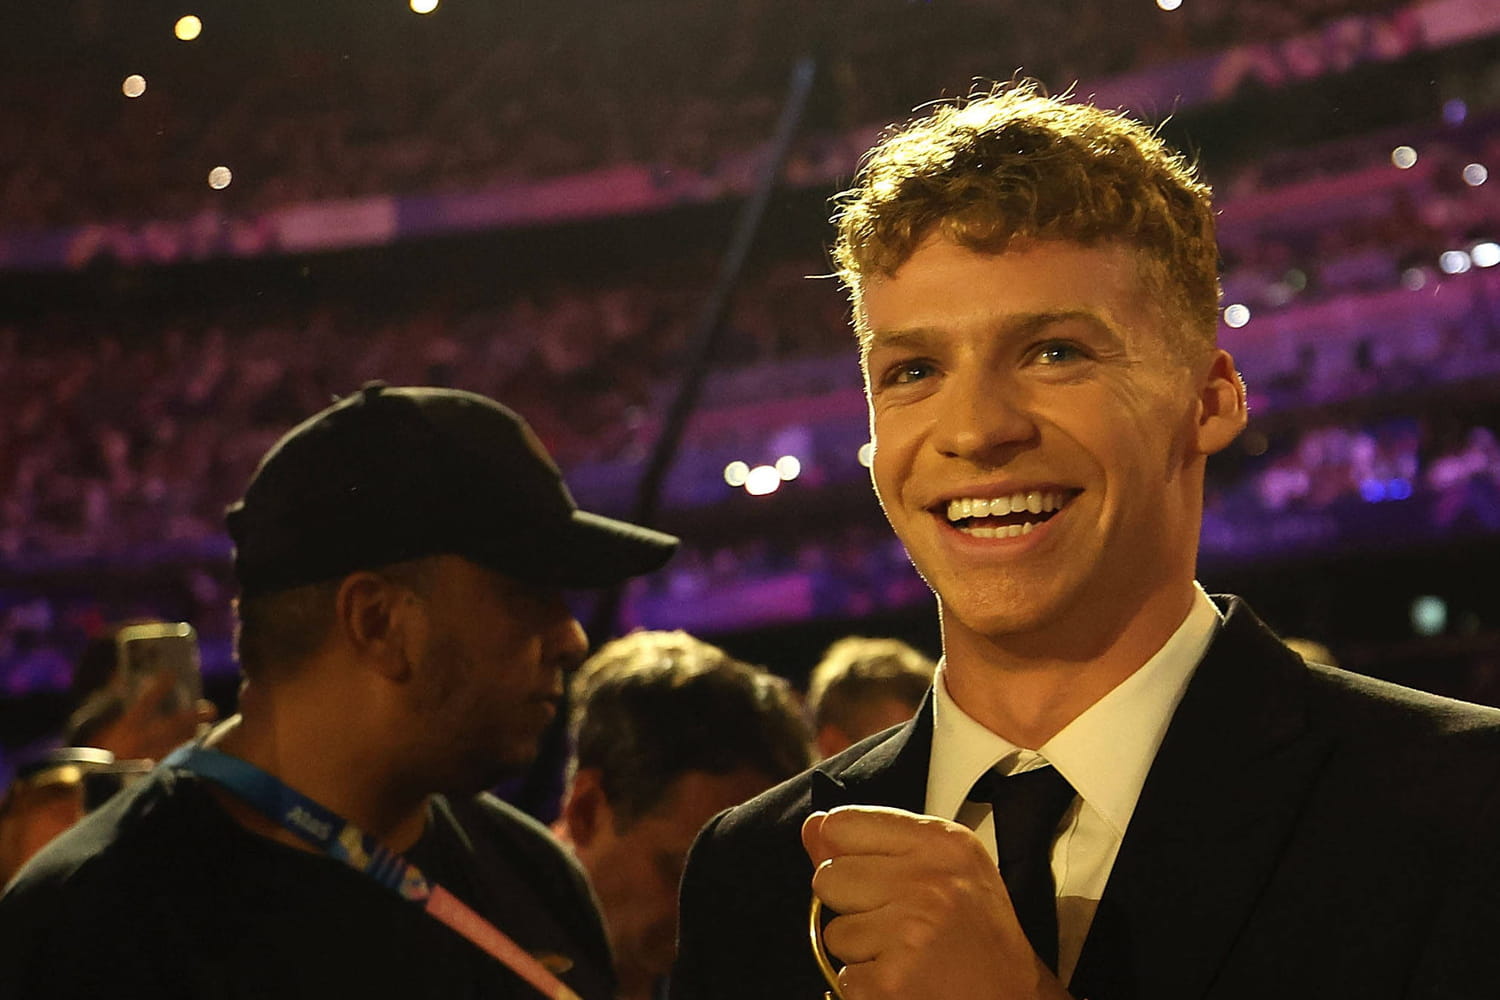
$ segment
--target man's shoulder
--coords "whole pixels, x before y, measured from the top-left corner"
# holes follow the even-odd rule
[[[1452,699],[1318,663],[1306,664],[1309,720],[1313,726],[1338,732],[1346,746],[1367,745],[1390,765],[1402,760],[1444,762],[1446,768],[1460,767],[1477,780],[1500,775],[1500,709]]]
[[[443,801],[460,827],[470,836],[482,835],[492,840],[498,839],[526,854],[534,853],[542,856],[566,858],[568,853],[545,826],[529,814],[488,791],[472,795],[441,796]]]
[[[1239,598],[1225,597],[1227,613],[1222,656],[1217,643],[1204,662],[1235,663],[1229,672],[1216,671],[1214,684],[1227,692],[1245,692],[1247,686],[1224,683],[1224,677],[1258,677],[1248,689],[1257,697],[1272,692],[1266,703],[1283,710],[1298,702],[1306,709],[1306,723],[1335,737],[1358,742],[1363,736],[1390,745],[1494,748],[1500,737],[1500,709],[1469,703],[1305,659],[1284,645]]]
[[[120,883],[136,881],[152,873],[154,860],[164,865],[182,860],[178,848],[184,838],[193,839],[194,832],[187,829],[196,808],[190,796],[184,797],[169,775],[154,772],[136,786],[120,793],[44,846],[20,872],[0,900],[12,907],[34,899],[65,899],[71,894],[88,892],[113,893]],[[66,888],[66,895],[56,891]]]
[[[565,898],[583,909],[595,906],[586,875],[574,855],[539,821],[515,806],[487,792],[473,795],[441,797],[463,840],[479,865],[493,876],[509,871],[514,878],[531,883],[543,897],[560,904]]]

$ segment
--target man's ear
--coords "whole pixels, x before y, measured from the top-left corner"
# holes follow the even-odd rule
[[[394,681],[402,682],[409,678],[422,649],[426,646],[427,620],[425,604],[407,588],[375,572],[359,571],[344,578],[336,595],[336,619],[340,636],[355,652],[357,661]]]
[[[1210,359],[1200,387],[1196,436],[1197,451],[1204,456],[1224,450],[1242,432],[1248,422],[1248,410],[1245,385],[1230,354],[1226,350],[1216,349]]]
[[[613,813],[609,806],[602,784],[602,772],[596,768],[577,768],[564,797],[560,818],[565,837],[578,850],[587,850],[603,832],[605,825],[613,823]]]

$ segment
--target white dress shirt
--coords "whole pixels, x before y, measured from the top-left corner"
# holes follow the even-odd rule
[[[1149,769],[1172,716],[1197,665],[1222,621],[1219,610],[1195,583],[1195,601],[1183,622],[1154,656],[1035,751],[1020,748],[992,732],[964,712],[949,695],[941,662],[934,682],[934,727],[925,808],[928,814],[959,822],[975,830],[992,856],[997,856],[991,806],[965,800],[976,779],[994,767],[1009,775],[1051,764],[1078,793],[1065,815],[1053,843],[1051,862],[1058,900],[1059,977],[1064,984],[1069,981]]]

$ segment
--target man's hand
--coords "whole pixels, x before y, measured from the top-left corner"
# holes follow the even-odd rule
[[[1066,1000],[1068,994],[1027,942],[996,866],[972,831],[955,823],[891,808],[852,806],[812,814],[802,827],[802,842],[815,866],[812,891],[838,916],[826,926],[824,940],[829,950],[846,964],[838,977],[846,1000],[1002,1000]]]
[[[169,707],[178,681],[171,673],[163,671],[157,674],[144,684],[137,696],[115,720],[99,728],[92,745],[112,751],[118,759],[161,759],[182,743],[194,738],[218,716],[212,702],[200,699],[193,705],[180,709]]]

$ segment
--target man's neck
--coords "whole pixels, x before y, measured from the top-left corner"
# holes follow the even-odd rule
[[[287,725],[269,725],[252,715],[233,717],[210,734],[205,744],[252,764],[355,825],[399,853],[413,846],[425,828],[429,796],[391,790],[378,761],[362,757],[337,741],[307,734],[325,731]],[[253,832],[303,849],[306,843],[231,794],[215,787],[214,796],[235,820]]]
[[[1178,593],[1159,598],[1119,629],[1094,638],[1092,642],[1077,642],[1080,632],[1075,629],[1071,646],[1055,643],[1045,636],[986,636],[967,630],[951,619],[944,617],[944,678],[949,694],[965,712],[996,734],[1023,748],[1037,749],[1099,700],[1142,667],[1166,642],[1187,617],[1197,588],[1190,586]]]

